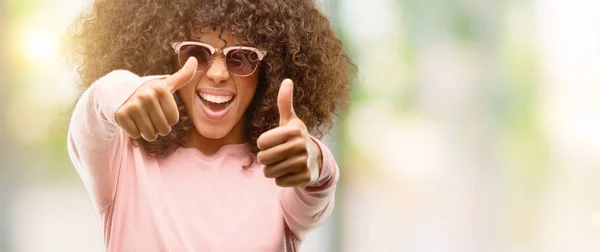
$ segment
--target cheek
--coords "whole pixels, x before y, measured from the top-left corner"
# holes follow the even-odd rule
[[[240,96],[243,107],[239,109],[241,109],[245,111],[254,97],[256,90],[257,85],[256,82],[251,82],[247,83],[244,84],[247,84],[243,86],[238,89],[240,94],[244,94]]]

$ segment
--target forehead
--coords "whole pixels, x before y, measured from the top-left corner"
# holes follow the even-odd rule
[[[235,35],[225,30],[221,30],[221,27],[218,26],[213,28],[209,26],[198,28],[192,29],[190,38],[193,40],[203,42],[211,45],[216,48],[226,47],[239,45],[241,44],[239,38]]]

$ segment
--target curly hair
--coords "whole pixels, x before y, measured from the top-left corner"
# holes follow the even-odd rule
[[[246,132],[254,154],[258,151],[256,141],[262,133],[278,126],[277,94],[282,80],[288,77],[294,81],[294,106],[296,114],[306,125],[311,135],[321,138],[331,127],[334,115],[346,106],[350,97],[352,79],[356,74],[356,68],[345,51],[341,42],[334,34],[329,21],[318,9],[313,0],[157,0],[97,0],[90,11],[84,13],[70,26],[68,40],[70,44],[67,57],[79,72],[81,89],[86,89],[97,79],[116,69],[125,69],[140,76],[170,74],[178,71],[175,57],[171,42],[188,40],[195,30],[205,27],[220,27],[238,37],[243,44],[267,50],[268,55],[261,63],[257,90],[244,118],[247,122]],[[180,119],[168,136],[160,137],[155,142],[148,142],[140,138],[134,141],[153,157],[167,157],[182,144],[189,130],[193,130],[193,125],[180,98],[176,94],[176,99],[180,112]]]

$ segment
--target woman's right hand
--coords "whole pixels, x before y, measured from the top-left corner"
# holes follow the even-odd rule
[[[125,103],[118,108],[115,114],[117,124],[131,137],[135,139],[142,137],[146,140],[151,142],[157,139],[158,135],[165,136],[171,132],[171,126],[177,123],[179,119],[178,107],[174,98],[173,93],[187,84],[193,77],[198,64],[194,57],[190,57],[181,69],[177,72],[164,78],[151,80],[138,88],[129,98]]]

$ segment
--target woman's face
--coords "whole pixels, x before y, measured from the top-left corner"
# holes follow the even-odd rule
[[[226,67],[224,54],[220,51],[216,51],[209,67],[205,70],[196,72],[191,82],[178,91],[184,103],[197,131],[202,138],[215,139],[224,139],[228,143],[238,143],[246,141],[244,119],[244,115],[255,93],[258,81],[259,69],[249,76],[236,76],[229,73]],[[216,48],[221,48],[240,45],[237,37],[227,33],[220,34],[222,39],[219,38],[220,29],[213,30],[209,28],[203,28],[201,33],[192,35],[192,40],[208,44]],[[193,136],[197,132],[191,132]]]

